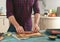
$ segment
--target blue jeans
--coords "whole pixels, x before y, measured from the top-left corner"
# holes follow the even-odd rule
[[[8,32],[16,32],[16,29],[15,28],[11,23],[10,26],[8,30]]]

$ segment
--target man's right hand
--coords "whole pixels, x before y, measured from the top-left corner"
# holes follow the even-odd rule
[[[17,33],[24,33],[24,30],[22,26],[20,26],[16,28]]]
[[[9,21],[13,24],[16,29],[17,33],[23,33],[24,31],[23,27],[19,25],[19,24],[16,20],[14,16],[13,15],[9,17],[8,16]]]

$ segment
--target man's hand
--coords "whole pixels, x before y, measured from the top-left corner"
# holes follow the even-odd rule
[[[24,33],[24,30],[22,26],[20,26],[16,28],[17,33]]]
[[[33,32],[39,32],[40,29],[38,25],[36,24],[35,24],[32,29]]]
[[[34,21],[32,31],[34,32],[38,32],[40,29],[38,25],[39,23],[40,18],[40,14],[39,13],[35,13],[34,17]]]
[[[19,33],[23,33],[24,31],[23,27],[19,25],[19,24],[16,20],[14,16],[13,15],[8,18],[9,20],[14,26],[18,34]]]

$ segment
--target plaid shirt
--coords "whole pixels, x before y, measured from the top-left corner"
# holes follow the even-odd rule
[[[18,23],[24,27],[24,30],[29,30],[27,31],[31,30],[32,26],[32,18],[31,20],[32,9],[32,7],[34,11],[34,15],[35,13],[39,13],[38,0],[7,0],[6,3],[7,15],[7,17],[14,15],[14,16]]]

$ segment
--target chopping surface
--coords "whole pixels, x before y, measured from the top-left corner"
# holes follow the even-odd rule
[[[35,33],[30,32],[32,33],[28,32],[30,33],[25,32],[27,33],[20,34],[14,33],[16,34],[12,34],[13,37],[19,40],[20,39],[27,39],[36,37],[40,37],[44,36],[44,34],[39,32]]]
[[[19,40],[15,38],[12,36],[4,36],[6,37],[2,40],[0,42],[60,42],[60,39],[53,40],[49,40],[48,35],[46,35],[42,37],[33,37],[28,39],[20,40],[22,39]]]

